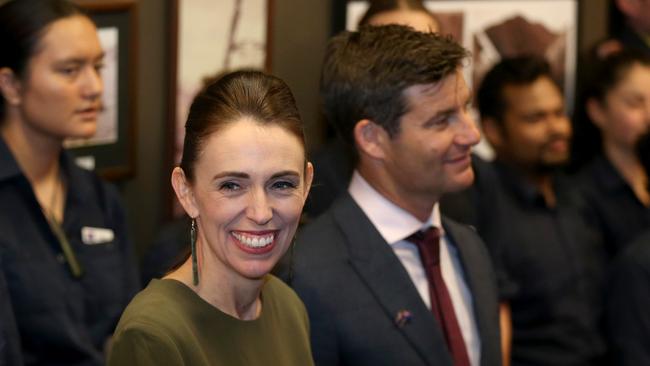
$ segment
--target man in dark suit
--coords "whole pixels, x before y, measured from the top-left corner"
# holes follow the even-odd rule
[[[313,353],[317,365],[501,365],[496,283],[486,249],[473,230],[441,216],[437,203],[442,194],[466,188],[473,180],[470,152],[481,136],[467,109],[470,95],[461,70],[468,52],[452,40],[432,33],[419,33],[408,27],[390,25],[379,27],[363,27],[357,32],[343,32],[329,42],[322,74],[322,92],[327,120],[334,124],[344,141],[355,147],[356,157],[348,192],[338,199],[325,213],[299,233],[287,279],[305,303],[310,317]]]

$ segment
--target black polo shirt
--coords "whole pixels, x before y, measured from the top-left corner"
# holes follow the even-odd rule
[[[608,160],[602,154],[583,169],[579,175],[577,187],[583,196],[586,205],[584,214],[594,227],[600,228],[609,257],[613,257],[623,249],[641,233],[650,227],[650,208],[644,206],[642,202],[637,198],[632,189]]]
[[[0,366],[6,366],[23,365],[19,339],[20,338],[16,327],[11,304],[9,294],[2,270],[0,270]],[[0,268],[2,268],[2,263],[0,263]]]
[[[58,241],[47,223],[29,183],[3,140],[0,139],[0,265],[6,282],[14,319],[19,332],[23,359],[26,365],[104,365],[103,349],[106,340],[112,333],[122,311],[139,288],[139,282],[132,247],[127,239],[124,215],[117,191],[103,182],[95,175],[76,166],[68,154],[63,152],[61,158],[61,167],[67,183],[67,192],[62,227],[85,273],[78,279],[74,278],[64,258]],[[111,230],[114,235],[113,240],[90,240],[87,233],[98,233],[97,228],[105,234]],[[82,238],[82,228],[87,234]]]
[[[548,207],[540,192],[511,169],[500,163],[495,163],[496,181],[499,186],[497,197],[481,197],[489,202],[490,209],[479,212],[478,231],[485,241],[493,258],[498,278],[501,300],[510,303],[513,326],[512,349],[512,365],[595,365],[604,352],[604,346],[598,326],[602,311],[602,273],[603,257],[601,240],[597,234],[586,225],[575,208],[573,200],[562,188],[563,180],[558,178],[555,185],[558,202],[555,208]]]
[[[626,247],[613,263],[607,288],[607,332],[611,350],[611,357],[610,364],[620,366],[650,365],[650,231],[646,231]]]

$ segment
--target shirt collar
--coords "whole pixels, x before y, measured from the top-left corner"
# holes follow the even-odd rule
[[[348,190],[349,193],[369,219],[387,243],[393,244],[403,240],[415,232],[429,227],[434,226],[442,230],[441,219],[438,202],[433,206],[431,215],[426,222],[422,222],[412,215],[386,198],[377,191],[355,170],[352,177]]]
[[[4,138],[0,137],[0,181],[7,180],[22,175],[22,172],[18,164],[6,143],[5,144]]]
[[[87,179],[82,175],[87,174],[75,164],[74,159],[68,151],[63,150],[60,158],[61,168],[68,181],[67,195],[72,197],[81,201],[88,199],[92,199],[92,190],[87,184]],[[24,175],[14,156],[6,143],[2,137],[0,137],[0,182]]]
[[[86,176],[89,173],[77,165],[74,158],[71,153],[64,149],[62,152],[60,161],[62,170],[67,178],[68,182],[68,186],[67,195],[82,202],[93,199],[92,189]]]
[[[534,185],[524,179],[524,177],[507,164],[497,159],[494,166],[496,171],[504,185],[508,190],[512,192],[521,200],[529,204],[537,204],[544,201],[542,194]]]
[[[594,175],[595,181],[599,183],[606,191],[613,192],[626,189],[629,185],[621,176],[616,169],[604,155],[601,155],[594,159],[593,163]]]

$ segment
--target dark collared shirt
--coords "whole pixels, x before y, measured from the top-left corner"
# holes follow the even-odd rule
[[[607,300],[607,328],[611,351],[610,364],[620,366],[650,365],[650,313],[648,309],[650,302],[650,230],[635,239],[617,258],[613,263],[608,285]]]
[[[62,227],[85,272],[80,279],[74,278],[65,260],[59,243],[49,226],[29,183],[3,140],[0,138],[0,254],[1,269],[6,280],[13,316],[18,329],[23,359],[26,365],[100,365],[104,363],[103,349],[105,341],[112,333],[122,311],[139,287],[139,283],[131,246],[127,239],[124,216],[117,191],[103,182],[94,174],[77,167],[67,153],[62,153],[61,166],[68,185]],[[89,244],[92,240],[81,240],[83,227],[113,230],[114,237],[111,241]]]
[[[581,172],[578,181],[577,187],[583,196],[586,206],[584,214],[593,226],[601,230],[609,257],[613,257],[623,249],[641,233],[650,227],[650,208],[644,206],[642,202],[638,199],[629,185],[620,175],[611,163],[604,156],[599,156]]]
[[[478,231],[487,244],[493,258],[498,277],[501,300],[510,303],[513,326],[512,365],[593,365],[603,355],[604,349],[598,326],[602,311],[602,245],[598,235],[585,224],[573,205],[572,198],[563,194],[561,178],[556,180],[556,190],[558,202],[555,208],[548,207],[541,193],[506,166],[496,162],[494,166],[499,187],[498,197],[481,197],[490,201],[491,209],[479,212]]]
[[[8,366],[21,365],[23,364],[21,354],[18,331],[16,327],[9,295],[3,271],[1,270],[2,266],[0,262],[0,366]]]

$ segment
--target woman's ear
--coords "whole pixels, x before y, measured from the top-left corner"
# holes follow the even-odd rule
[[[309,192],[313,181],[314,173],[314,168],[311,162],[307,162],[305,172],[305,188],[304,193],[303,202],[306,201]]]
[[[199,214],[199,212],[191,185],[187,179],[184,172],[180,167],[175,167],[171,176],[171,184],[180,203],[188,215],[192,218],[196,218]]]
[[[2,67],[4,68],[0,68],[0,91],[2,95],[9,105],[19,105],[21,100],[20,95],[20,83],[17,77],[13,71],[6,67]]]
[[[589,98],[587,101],[585,106],[587,114],[589,118],[598,129],[602,130],[606,126],[604,126],[606,121],[605,110],[600,102],[593,98]]]
[[[386,141],[391,139],[390,137],[384,128],[367,119],[363,119],[356,123],[353,132],[354,139],[360,155],[365,155],[375,159],[382,159],[385,155],[384,146]]]

